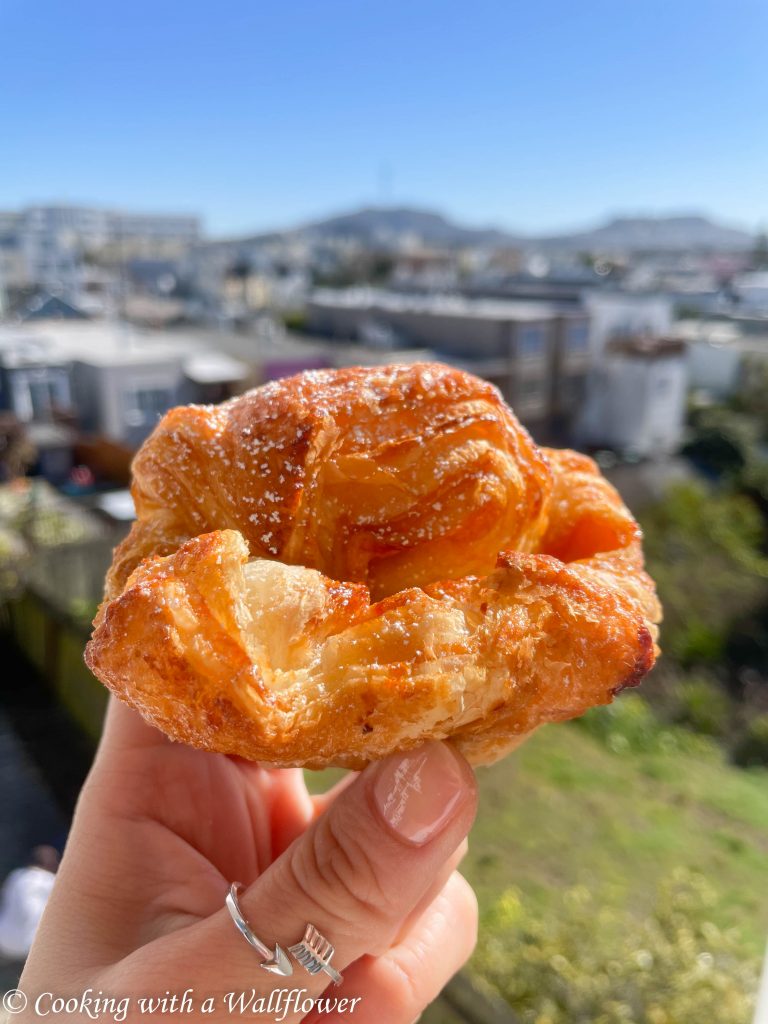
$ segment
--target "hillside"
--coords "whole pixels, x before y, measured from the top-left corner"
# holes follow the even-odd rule
[[[309,238],[338,238],[353,239],[371,247],[386,246],[409,237],[417,238],[430,245],[451,247],[478,245],[501,246],[519,244],[523,239],[490,227],[471,227],[460,225],[437,212],[405,207],[369,207],[308,224],[298,229],[298,233]]]
[[[496,930],[495,909],[506,892],[516,891],[524,921],[535,921],[554,931],[567,916],[569,895],[577,885],[591,895],[596,907],[637,922],[638,934],[664,888],[680,871],[705,880],[713,895],[707,914],[715,927],[732,930],[738,958],[733,965],[734,976],[742,963],[753,971],[763,951],[768,923],[768,772],[744,772],[725,763],[716,748],[679,730],[649,739],[646,750],[636,724],[637,698],[623,698],[614,734],[611,713],[601,709],[590,713],[604,735],[599,739],[580,723],[543,727],[514,754],[492,766],[478,769],[480,808],[462,870],[478,894],[481,916],[481,942],[468,970],[485,977],[484,954]],[[435,1004],[424,1019],[441,1024],[450,1016],[442,1005]],[[510,971],[514,969],[516,939],[509,943]],[[324,787],[329,780],[326,772],[310,784]]]
[[[541,243],[554,248],[564,248],[605,251],[679,250],[748,250],[754,243],[753,236],[746,232],[719,224],[703,216],[662,216],[656,217],[617,217],[594,229],[579,233],[543,238]]]
[[[447,247],[478,246],[621,252],[669,250],[674,251],[709,250],[738,251],[750,249],[754,243],[754,237],[745,231],[724,225],[702,215],[640,216],[618,216],[596,227],[570,233],[551,235],[528,235],[504,231],[493,227],[462,225],[435,211],[406,207],[367,207],[310,223],[288,231],[283,235],[313,241],[348,240],[372,248],[395,248],[409,240],[417,240],[426,246]]]
[[[510,885],[521,888],[533,906],[543,913],[556,913],[563,889],[580,883],[592,889],[607,887],[638,914],[645,912],[659,883],[680,866],[704,875],[719,893],[713,916],[721,926],[738,928],[746,944],[757,954],[763,951],[768,923],[768,777],[765,772],[747,773],[723,763],[719,758],[680,753],[612,752],[576,725],[543,728],[513,756],[491,767],[478,770],[481,804],[464,871],[476,889],[481,907],[486,908]]]

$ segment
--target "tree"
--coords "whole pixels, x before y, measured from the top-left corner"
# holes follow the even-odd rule
[[[724,475],[737,476],[746,466],[758,437],[759,429],[753,417],[721,406],[716,406],[695,411],[692,415],[689,439],[681,451],[705,474],[719,477]]]
[[[726,660],[729,634],[739,619],[755,613],[768,602],[768,560],[762,554],[765,541],[765,527],[760,513],[748,497],[729,491],[719,491],[694,482],[673,487],[662,500],[648,509],[642,517],[648,569],[656,581],[663,606],[662,644],[666,652],[684,665],[715,663]]]

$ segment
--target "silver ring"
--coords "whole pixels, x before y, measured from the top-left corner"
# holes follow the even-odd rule
[[[284,976],[292,975],[293,969],[286,954],[279,945],[275,943],[274,952],[256,936],[241,910],[238,900],[238,894],[243,888],[242,884],[236,882],[231,885],[225,900],[227,908],[236,926],[245,939],[262,958],[261,967],[269,972]]]
[[[230,886],[225,902],[232,919],[240,932],[253,949],[262,957],[261,967],[269,972],[288,977],[294,972],[286,954],[279,945],[275,943],[274,952],[258,938],[243,914],[238,901],[238,894],[243,888],[242,884],[235,882]],[[323,972],[338,986],[342,983],[343,977],[330,963],[335,951],[333,945],[312,925],[307,923],[302,941],[289,947],[289,951],[299,964],[312,975]]]
[[[335,950],[332,944],[321,935],[313,925],[307,924],[302,941],[289,947],[289,951],[300,964],[312,975],[322,971],[330,977],[336,985],[340,985],[343,979],[341,974],[332,967],[330,962]]]

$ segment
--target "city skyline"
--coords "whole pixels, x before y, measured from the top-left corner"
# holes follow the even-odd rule
[[[753,232],[768,221],[764,187],[768,140],[762,128],[768,83],[761,42],[768,27],[768,10],[754,0],[666,5],[656,0],[632,9],[597,0],[586,9],[555,0],[522,10],[494,1],[472,6],[430,1],[381,9],[370,2],[295,3],[289,12],[234,0],[212,20],[209,7],[197,1],[162,11],[142,0],[127,13],[84,0],[62,7],[46,0],[32,13],[17,1],[5,5],[0,18],[4,38],[13,41],[0,67],[0,92],[13,98],[0,117],[0,208],[52,201],[141,210],[201,213],[207,235],[223,236],[291,226],[364,205],[406,205],[438,210],[459,221],[529,234],[569,231],[598,223],[614,214],[697,211]]]
[[[130,216],[189,217],[198,219],[201,226],[201,237],[215,241],[220,239],[255,236],[273,231],[279,233],[297,230],[340,217],[358,214],[368,210],[396,211],[405,210],[420,214],[433,214],[444,218],[457,228],[476,230],[501,230],[512,236],[519,235],[522,241],[528,239],[532,241],[592,231],[619,220],[662,220],[676,218],[702,218],[720,227],[737,230],[758,235],[764,233],[768,225],[768,218],[753,225],[734,221],[720,215],[718,211],[686,208],[682,206],[665,209],[626,209],[608,210],[590,219],[567,225],[552,225],[546,230],[537,230],[533,227],[520,231],[496,218],[481,222],[464,219],[449,209],[432,207],[426,202],[368,202],[320,211],[316,216],[251,229],[246,225],[225,233],[215,233],[209,230],[204,210],[169,208],[146,204],[140,207],[119,202],[109,204],[92,202],[86,197],[67,199],[51,196],[0,208],[0,213],[14,213],[28,209],[65,208],[98,210],[105,213]]]

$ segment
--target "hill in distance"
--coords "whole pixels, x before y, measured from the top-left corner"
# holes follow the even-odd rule
[[[501,245],[515,244],[520,240],[505,232],[494,228],[470,227],[459,225],[438,212],[408,207],[369,207],[314,222],[299,229],[299,233],[314,238],[347,238],[371,245],[392,243],[410,236],[421,239],[426,244],[440,246]]]
[[[673,250],[708,249],[736,250],[749,249],[754,245],[754,237],[745,231],[720,224],[702,215],[673,215],[653,217],[616,217],[603,225],[585,232],[547,238],[541,240],[552,245],[574,248],[595,249],[646,250],[656,249]]]
[[[594,251],[689,250],[713,250],[736,251],[750,249],[754,244],[754,236],[748,232],[722,224],[702,215],[636,216],[618,216],[593,229],[558,235],[526,236],[493,228],[461,225],[438,212],[410,207],[367,207],[310,223],[285,233],[313,240],[352,240],[373,248],[393,248],[409,238],[417,239],[425,245],[440,247],[487,246],[496,247],[529,247]]]

